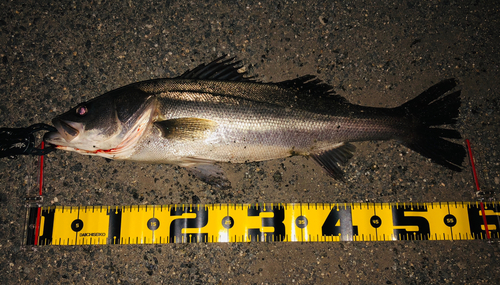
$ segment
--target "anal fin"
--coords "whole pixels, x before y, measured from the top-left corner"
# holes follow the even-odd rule
[[[202,181],[208,184],[218,188],[222,190],[230,189],[231,185],[230,181],[226,178],[221,167],[217,165],[213,164],[195,164],[197,165],[185,166],[185,167],[189,172],[191,174]]]
[[[338,180],[344,181],[343,171],[340,166],[346,164],[349,159],[353,157],[353,153],[356,149],[355,146],[349,143],[342,143],[337,146],[331,149],[327,150],[311,155],[312,158],[332,177]]]

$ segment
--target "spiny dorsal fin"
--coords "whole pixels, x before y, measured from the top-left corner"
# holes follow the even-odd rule
[[[355,146],[349,143],[342,143],[339,145],[332,149],[315,154],[310,155],[317,163],[323,167],[330,176],[336,179],[344,181],[343,172],[340,166],[346,164],[348,160],[352,157],[355,150]]]
[[[206,119],[194,118],[180,118],[178,119],[173,119],[155,122],[154,125],[161,130],[162,136],[169,139],[192,140],[205,138],[207,135],[217,127],[217,123],[214,121]]]
[[[246,72],[239,72],[238,70],[242,68],[241,61],[232,62],[236,57],[225,59],[227,55],[224,55],[220,57],[207,64],[201,64],[195,68],[187,71],[181,75],[175,78],[180,79],[196,79],[217,80],[240,81],[254,81],[249,77],[244,77],[248,74]]]

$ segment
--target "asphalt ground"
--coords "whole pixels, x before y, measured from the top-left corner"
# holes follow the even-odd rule
[[[316,75],[352,103],[380,107],[395,107],[414,97],[430,86],[446,78],[456,78],[463,93],[458,129],[472,143],[482,189],[496,191],[500,183],[499,122],[500,7],[496,1],[161,1],[5,1],[0,2],[0,127],[24,127],[36,123],[49,123],[53,117],[78,104],[113,89],[136,81],[180,75],[186,70],[225,54],[242,59],[250,74],[262,81],[281,81],[308,74]],[[8,284],[376,284],[497,284],[500,279],[499,244],[485,241],[417,241],[306,243],[242,243],[135,245],[23,247],[24,201],[30,179],[36,175],[31,157],[20,157],[14,160],[0,159],[0,283]],[[59,151],[46,156],[44,205],[125,205],[197,203],[328,202],[424,202],[475,201],[474,186],[468,160],[464,161],[464,171],[457,173],[436,165],[394,141],[356,143],[357,152],[346,168],[346,183],[332,180],[310,159],[295,157],[265,162],[223,166],[233,188],[221,191],[198,181],[181,168],[168,165],[151,165],[114,161]]]

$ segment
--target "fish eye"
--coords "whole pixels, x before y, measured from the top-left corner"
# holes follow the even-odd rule
[[[83,106],[80,106],[76,108],[76,114],[80,116],[82,116],[86,115],[88,111],[87,107]]]

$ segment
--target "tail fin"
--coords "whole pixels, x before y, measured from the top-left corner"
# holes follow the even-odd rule
[[[447,79],[436,84],[425,91],[415,98],[409,101],[397,108],[406,113],[406,116],[418,122],[418,126],[403,141],[404,145],[437,163],[455,171],[461,171],[466,152],[463,146],[445,139],[458,139],[462,137],[457,130],[434,127],[446,124],[455,124],[459,115],[460,99],[460,90],[447,95],[444,95],[456,86],[456,81],[453,79]]]

